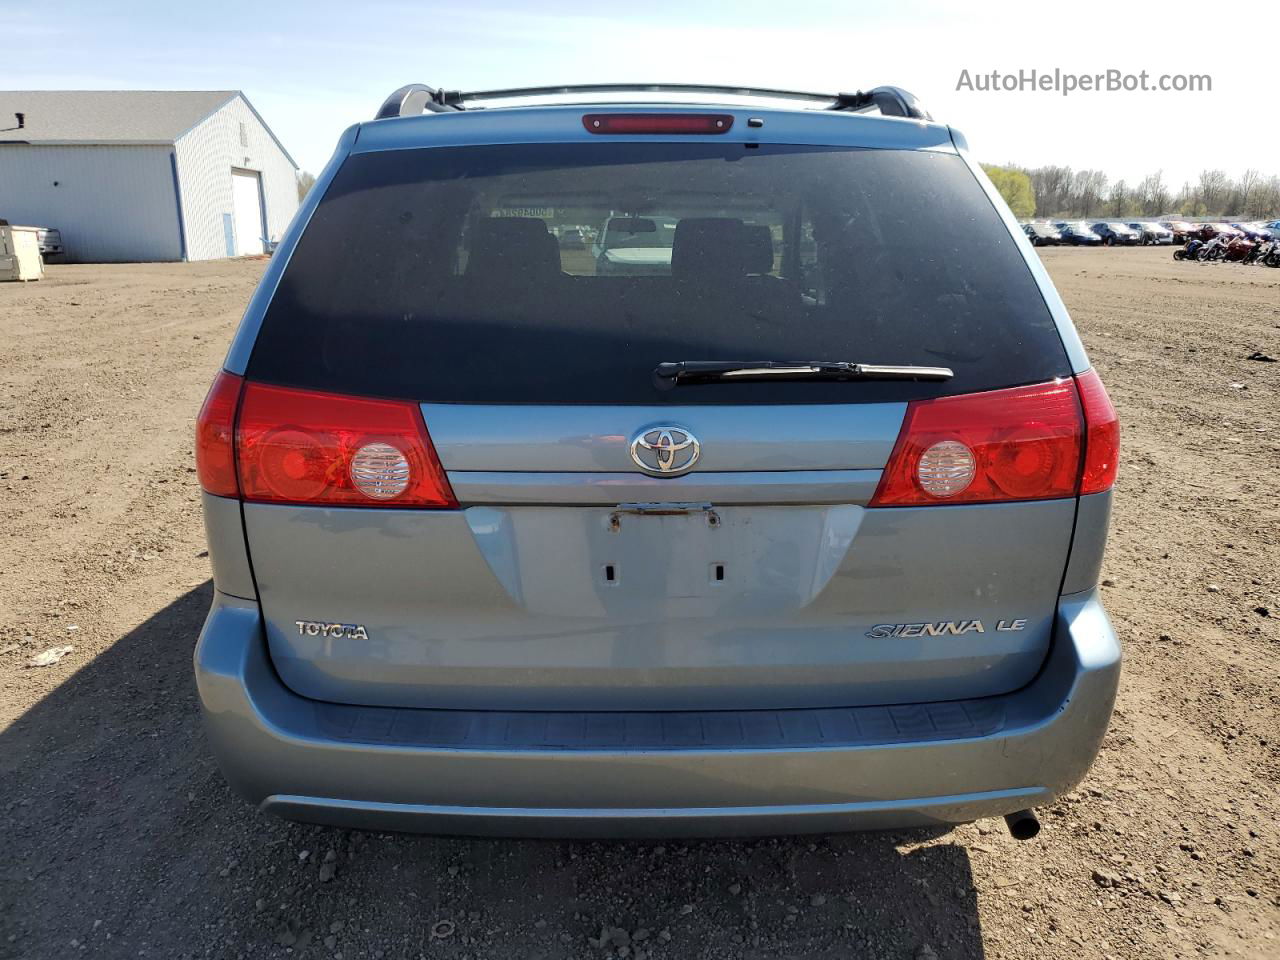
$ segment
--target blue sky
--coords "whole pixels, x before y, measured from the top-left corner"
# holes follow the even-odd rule
[[[1221,166],[1234,176],[1249,166],[1280,174],[1280,125],[1274,122],[1275,45],[1280,8],[1253,4],[1246,15],[1215,16],[1211,7],[1174,0],[1123,4],[1093,0],[1039,4],[998,1],[975,5],[913,0],[903,3],[724,0],[623,4],[473,0],[469,3],[338,2],[227,4],[61,0],[54,5],[0,0],[0,34],[7,42],[0,87],[14,89],[242,89],[305,170],[319,170],[344,126],[371,116],[387,93],[410,80],[458,88],[644,79],[850,90],[891,82],[916,92],[937,117],[964,131],[976,156],[986,161],[1096,166],[1131,182],[1160,167],[1174,188],[1206,166]],[[1032,68],[1090,73],[1111,68],[1162,73],[1212,73],[1212,93],[981,93],[956,90],[959,74]]]

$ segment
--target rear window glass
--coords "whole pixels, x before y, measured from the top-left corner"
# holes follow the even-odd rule
[[[316,389],[438,402],[511,403],[806,403],[902,400],[1043,381],[1070,372],[1050,314],[1024,261],[981,188],[958,156],[926,152],[768,145],[631,142],[484,146],[390,151],[352,156],[344,163],[307,226],[265,315],[248,371],[253,379]],[[651,374],[658,363],[690,360],[830,360],[951,367],[957,376],[945,383],[776,381],[688,384],[660,391]]]

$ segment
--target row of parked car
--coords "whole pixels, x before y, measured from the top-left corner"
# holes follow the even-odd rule
[[[1034,246],[1059,245],[1137,245],[1184,244],[1193,239],[1208,241],[1220,236],[1239,237],[1259,242],[1280,238],[1280,220],[1265,222],[1216,222],[1194,223],[1181,220],[1146,221],[1058,221],[1038,220],[1023,223],[1023,229]]]

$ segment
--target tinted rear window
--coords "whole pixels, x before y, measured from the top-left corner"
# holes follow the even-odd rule
[[[248,372],[254,379],[325,390],[441,402],[538,403],[789,403],[886,401],[998,388],[1068,374],[1065,351],[1032,275],[982,190],[959,157],[927,152],[724,143],[588,143],[399,150],[351,156],[339,171],[302,236],[265,316]],[[651,374],[658,362],[683,360],[834,360],[952,367],[957,375],[944,384],[796,382],[697,384],[659,391]]]

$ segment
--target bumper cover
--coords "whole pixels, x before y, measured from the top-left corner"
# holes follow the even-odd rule
[[[466,834],[575,837],[780,834],[956,824],[1047,803],[1080,782],[1095,757],[1110,718],[1120,672],[1120,646],[1094,590],[1061,598],[1052,648],[1040,675],[1020,692],[978,700],[849,709],[651,713],[552,713],[366,708],[316,702],[295,695],[280,682],[269,660],[257,604],[217,593],[195,651],[196,677],[210,744],[231,787],[263,810],[293,819],[370,829]]]

